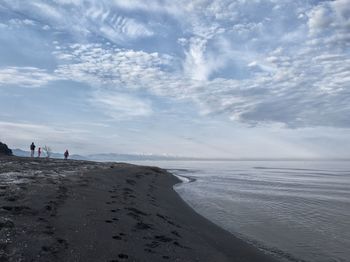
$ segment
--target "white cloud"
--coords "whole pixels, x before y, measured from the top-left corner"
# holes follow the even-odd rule
[[[92,82],[95,84],[108,84],[123,85],[127,84],[127,88],[141,88],[148,85],[147,79],[151,80],[164,74],[161,68],[169,66],[172,58],[166,55],[161,55],[157,53],[145,53],[147,52],[115,48],[114,47],[106,48],[99,44],[95,44],[81,45],[77,44],[55,52],[56,57],[60,59],[64,59],[63,64],[59,66],[55,73],[63,78],[88,82]]]
[[[263,122],[271,123],[276,122],[295,127],[300,126],[326,125],[345,126],[350,125],[344,118],[347,113],[346,97],[343,95],[349,83],[350,75],[349,65],[350,59],[340,53],[332,52],[319,54],[315,51],[303,49],[291,56],[280,48],[273,50],[264,60],[246,66],[252,72],[250,78],[238,80],[217,78],[210,80],[202,78],[198,81],[192,77],[186,77],[187,71],[164,70],[168,68],[175,68],[176,61],[173,57],[139,51],[116,49],[112,47],[105,47],[97,45],[75,45],[70,48],[57,51],[56,55],[72,54],[72,57],[67,56],[66,64],[60,66],[56,73],[59,77],[91,83],[95,86],[100,85],[113,86],[118,89],[133,90],[143,89],[156,95],[179,99],[188,99],[197,104],[202,114],[225,114],[231,119],[255,124]],[[100,102],[106,105],[113,102],[104,97]],[[264,71],[256,71],[257,64]],[[125,114],[133,115],[127,109]],[[119,110],[117,105],[115,111]]]
[[[113,92],[100,90],[94,93],[90,101],[93,106],[100,108],[103,113],[115,119],[120,120],[132,118],[137,117],[144,117],[149,116],[153,113],[151,103],[146,100],[129,94],[125,94],[121,92],[111,91]]]
[[[278,122],[293,127],[321,125],[350,126],[347,91],[349,84],[349,56],[346,49],[349,45],[350,0],[323,1],[315,5],[300,0],[291,2],[269,1],[230,1],[226,0],[165,2],[161,1],[93,1],[88,5],[81,1],[65,0],[57,1],[55,11],[60,13],[49,18],[41,11],[35,14],[41,18],[45,16],[51,27],[70,32],[76,28],[90,36],[85,41],[91,41],[91,36],[98,42],[97,36],[109,39],[118,44],[81,44],[82,40],[74,45],[58,44],[54,55],[57,59],[58,65],[52,76],[44,70],[9,68],[0,70],[0,83],[15,81],[11,76],[18,74],[17,83],[22,83],[26,86],[38,86],[54,79],[66,79],[88,83],[98,89],[105,90],[106,87],[127,93],[142,89],[155,95],[179,100],[184,99],[193,101],[202,114],[226,114],[228,118],[253,124]],[[148,51],[142,51],[142,45],[133,45],[133,40],[143,37],[158,37],[152,40],[163,41],[159,45],[168,45],[174,38],[161,40],[152,26],[164,15],[173,23],[175,36],[178,41],[177,49],[169,55]],[[118,113],[125,107],[125,114],[134,115],[133,111],[118,100],[110,100],[100,94],[95,99],[99,104],[112,107]],[[151,111],[146,102],[135,115],[146,115]],[[35,10],[47,10],[46,4],[39,0],[34,2]],[[30,80],[31,74],[27,71],[33,70],[34,80]],[[153,46],[145,46],[144,50],[152,50]],[[124,43],[132,47],[120,48]],[[33,7],[28,2],[25,7]],[[67,19],[57,19],[60,15]],[[138,97],[133,103],[139,103]],[[161,16],[153,15],[160,12]]]
[[[150,1],[146,2],[141,0],[131,0],[127,1],[121,0],[113,0],[113,5],[114,3],[117,7],[122,8],[128,10],[140,10],[148,12],[167,13],[173,15],[178,15],[182,12],[181,10],[188,5],[188,1],[166,1],[168,2],[161,1],[155,0],[157,1]]]
[[[55,0],[53,1],[59,4],[66,5],[79,5],[83,3],[83,0]]]
[[[18,19],[11,19],[8,21],[8,25],[11,26],[15,27],[26,26],[32,26],[36,25],[36,22],[32,20],[28,19],[22,19],[24,20]]]
[[[323,2],[316,6],[311,9],[308,14],[309,19],[308,24],[311,35],[316,37],[318,34],[317,43],[322,43],[331,46],[335,44],[342,46],[349,46],[350,32],[350,0],[336,0],[334,1],[327,1]]]
[[[44,25],[42,28],[43,30],[47,30],[46,31],[51,29],[52,28],[48,25]]]
[[[310,29],[311,34],[315,34],[323,30],[331,25],[332,20],[327,9],[324,5],[320,5],[311,10],[310,14],[309,15],[309,20],[308,24]]]
[[[33,2],[29,4],[35,8],[35,12],[39,12],[37,13],[45,17],[47,17],[52,19],[53,18],[57,20],[62,19],[64,19],[62,13],[51,5],[44,3],[46,2],[40,1],[33,1]]]
[[[117,9],[117,5],[107,1],[89,1],[89,2],[77,0],[55,0],[49,4],[45,1],[40,0],[23,2],[18,0],[8,1],[10,0],[4,0],[4,4],[7,9],[15,12],[13,13],[23,13],[27,14],[28,19],[20,20],[16,18],[9,22],[17,24],[15,26],[24,25],[38,25],[41,29],[68,33],[75,38],[97,36],[104,37],[113,42],[117,43],[139,38],[152,36],[154,32],[147,22],[141,21],[134,17],[130,17],[122,16]]]
[[[14,85],[22,87],[39,87],[44,85],[51,81],[57,80],[58,78],[51,74],[47,72],[47,70],[37,68],[33,67],[2,67],[0,70],[0,86],[10,86]]]
[[[348,23],[350,18],[349,16],[350,12],[350,1],[348,0],[335,0],[337,1],[333,1],[330,3],[334,10],[338,18],[339,19],[347,23],[347,26],[350,24]]]
[[[184,65],[185,74],[189,75],[187,76],[196,80],[207,80],[209,76],[210,72],[210,68],[207,65],[204,55],[206,47],[206,42],[208,41],[204,39],[194,38],[190,40],[190,46],[188,51],[186,51],[186,59]]]
[[[100,32],[108,39],[114,42],[116,42],[123,41],[124,37],[131,38],[148,37],[153,35],[154,33],[148,28],[143,24],[136,21],[136,20],[123,17],[115,17],[117,18],[113,18],[113,24],[103,25],[100,28]]]

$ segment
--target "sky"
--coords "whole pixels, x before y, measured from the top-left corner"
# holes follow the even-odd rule
[[[38,146],[49,145],[56,153],[69,149],[71,153],[86,154],[111,152],[120,153],[168,155],[177,156],[240,158],[276,157],[307,158],[350,157],[350,0],[318,1],[312,0],[122,0],[0,0],[0,139],[13,148],[27,149],[33,140]]]

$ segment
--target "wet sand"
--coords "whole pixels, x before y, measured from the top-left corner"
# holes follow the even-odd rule
[[[84,161],[73,161],[37,159],[10,157],[0,157],[0,261],[150,261],[248,261],[253,262],[276,261],[255,248],[215,225],[193,211],[177,194],[173,189],[173,185],[180,182],[177,178],[164,170],[154,167],[146,167],[120,163],[99,163]]]

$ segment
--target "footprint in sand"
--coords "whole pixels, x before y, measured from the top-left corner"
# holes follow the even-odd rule
[[[135,219],[135,220],[139,220],[142,218],[140,216],[132,212],[128,212],[130,213],[127,213],[127,215]]]
[[[161,244],[157,241],[153,241],[150,243],[146,244],[146,246],[153,249],[159,246]]]
[[[176,236],[181,238],[180,234],[176,231],[174,230],[170,232],[172,233],[172,234]]]
[[[181,245],[179,242],[175,241],[173,243],[174,245],[184,249],[192,249],[186,246]]]
[[[6,197],[5,200],[11,202],[17,201],[19,198],[20,197],[10,196],[8,197]]]
[[[46,246],[42,246],[41,250],[42,248],[42,251],[47,252],[51,251],[50,250],[50,247]]]
[[[147,230],[152,229],[152,225],[151,224],[147,224],[142,222],[139,222],[133,227],[137,230]]]
[[[125,187],[124,186],[123,190],[126,194],[126,192],[131,193],[134,191],[132,189]]]
[[[60,238],[56,238],[56,241],[66,249],[68,248],[68,242],[64,239]]]
[[[49,236],[54,235],[54,231],[50,230],[44,230],[43,233],[47,235],[51,235]]]
[[[128,185],[134,185],[132,186],[136,185],[136,181],[131,179],[126,179],[126,183],[130,184]]]
[[[162,242],[170,242],[174,239],[165,236],[163,235],[158,235],[154,237],[156,238],[154,239],[156,239]]]
[[[128,257],[128,255],[122,253],[117,256],[122,259],[127,259]]]
[[[132,217],[136,220],[141,220],[141,216],[147,216],[149,215],[144,212],[140,211],[139,209],[130,207],[126,207],[125,209],[130,211],[127,215]]]
[[[135,198],[135,195],[131,194],[134,192],[132,189],[128,188],[123,188],[123,196],[125,201],[127,198]]]
[[[157,212],[156,216],[162,219],[169,224],[178,228],[181,228],[181,226],[176,224],[170,220],[169,219],[169,218],[158,213]]]
[[[125,209],[130,211],[138,215],[147,216],[148,216],[148,214],[136,208],[130,207],[126,207]]]
[[[151,249],[147,248],[143,250],[149,253],[154,253],[152,254],[157,253]]]
[[[33,214],[37,212],[35,212],[30,208],[26,206],[2,206],[2,210],[3,209],[14,214],[24,214],[28,213]]]
[[[14,228],[15,226],[15,224],[9,219],[5,219],[2,221],[0,221],[0,230],[4,228]]]
[[[51,211],[52,210],[52,206],[48,205],[45,207],[46,210]]]

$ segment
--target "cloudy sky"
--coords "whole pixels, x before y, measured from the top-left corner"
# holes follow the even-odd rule
[[[310,0],[129,0],[0,0],[0,138],[10,146],[26,149],[32,140],[39,145],[49,144],[58,153],[68,148],[71,152],[83,154],[104,152],[162,154],[205,157],[350,157],[350,0],[320,1]]]

